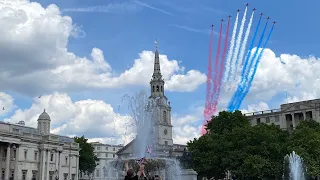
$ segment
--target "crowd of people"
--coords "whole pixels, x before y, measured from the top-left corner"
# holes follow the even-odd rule
[[[124,180],[137,180],[141,179],[146,180],[162,180],[160,179],[162,178],[157,175],[150,175],[152,174],[146,175],[144,170],[145,166],[146,159],[144,158],[142,158],[139,163],[140,167],[137,173],[136,174],[132,168],[129,168],[129,161],[126,161],[125,165],[126,175]]]

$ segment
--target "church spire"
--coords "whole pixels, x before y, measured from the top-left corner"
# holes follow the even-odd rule
[[[161,79],[162,77],[160,67],[159,55],[158,48],[158,44],[157,39],[155,42],[156,46],[155,55],[154,66],[153,79]]]
[[[160,67],[159,53],[158,50],[158,43],[159,42],[155,41],[156,46],[155,53],[154,66],[154,70],[151,81],[150,80],[151,92],[151,97],[155,98],[158,97],[164,97],[164,81],[162,78]]]

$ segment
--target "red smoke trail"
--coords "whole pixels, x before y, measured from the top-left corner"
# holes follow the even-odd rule
[[[214,76],[214,84],[213,91],[211,95],[211,113],[212,113],[211,115],[215,113],[216,112],[216,108],[213,105],[217,99],[217,94],[219,74],[219,59],[221,48],[222,31],[222,23],[221,21],[220,30],[218,44],[216,55],[215,65]]]
[[[205,126],[207,121],[210,120],[211,116],[210,111],[211,98],[210,97],[211,93],[211,89],[212,83],[211,85],[212,79],[212,49],[213,31],[213,26],[212,24],[212,28],[210,36],[209,49],[208,66],[207,83],[206,95],[206,99],[204,113],[204,117],[205,119],[201,129],[201,133],[202,135],[206,133]]]
[[[228,39],[230,24],[230,17],[229,17],[226,31],[226,35],[225,39],[223,52],[222,54],[222,58],[220,64],[218,79],[217,87],[216,96],[213,106],[213,109],[216,109],[219,101],[220,95],[219,97],[220,93],[220,90],[222,81],[223,73],[224,73],[225,61],[228,45]]]

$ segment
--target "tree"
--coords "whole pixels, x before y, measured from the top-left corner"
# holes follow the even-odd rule
[[[194,164],[195,170],[198,172],[199,176],[218,179],[225,177],[225,174],[228,170],[226,166],[224,166],[223,161],[226,155],[226,150],[227,143],[224,138],[225,138],[225,134],[232,132],[233,129],[241,127],[249,127],[249,123],[246,117],[242,115],[240,111],[231,112],[223,111],[217,116],[213,117],[211,121],[206,125],[207,133],[199,138],[192,141],[188,142],[188,150],[192,153],[192,157]]]
[[[92,144],[88,143],[88,139],[87,139],[83,136],[81,137],[74,137],[74,141],[77,143],[79,143],[80,150],[79,155],[80,155],[79,160],[79,168],[80,172],[87,174],[89,174],[89,175],[93,173],[97,164],[98,158],[95,156],[94,151]]]
[[[256,126],[242,127],[234,129],[233,131],[225,135],[226,150],[225,155],[223,161],[225,167],[233,173],[240,179],[260,179],[267,178],[273,179],[282,177],[283,169],[283,159],[286,154],[286,144],[289,134],[274,125],[260,124]]]
[[[315,121],[311,120],[307,121],[303,121],[299,123],[299,124],[293,132],[290,137],[288,145],[288,152],[290,152],[294,151],[300,156],[303,158],[307,168],[307,173],[311,176],[315,177],[316,176],[320,176],[320,158],[319,160],[320,154],[320,124]]]

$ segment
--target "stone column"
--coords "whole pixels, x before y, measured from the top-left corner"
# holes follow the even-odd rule
[[[58,160],[59,157],[59,152],[57,149],[55,152],[55,169],[58,170],[58,169],[59,163],[58,165],[59,159]]]
[[[11,151],[11,143],[8,143],[8,145],[6,155],[6,163],[5,172],[5,176],[4,180],[9,180],[10,165],[11,157],[10,153]]]
[[[46,155],[45,157],[46,151],[46,149],[43,149],[42,152],[43,152],[42,155],[42,161],[41,159],[42,163],[42,166],[41,164],[42,168],[41,167],[42,170],[41,175],[42,173],[41,178],[41,180],[44,180],[45,178],[45,159]]]
[[[59,158],[58,158],[59,160],[59,164],[58,169],[59,179],[62,179],[61,168],[61,157],[62,151],[59,151]]]
[[[48,148],[47,151],[47,162],[46,166],[47,164],[46,169],[46,179],[49,180],[49,170],[50,160],[51,152]]]
[[[18,175],[19,173],[18,172],[19,168],[18,170],[19,157],[19,153],[20,155],[19,150],[19,145],[15,145],[16,147],[16,149],[15,154],[16,152],[15,157],[15,165],[14,170],[15,174],[14,172],[14,178],[15,180],[18,179]]]
[[[293,130],[294,128],[295,130],[296,125],[295,124],[295,120],[294,113],[291,113],[292,119]]]
[[[2,168],[3,156],[4,150],[3,146],[0,146],[0,171],[2,171],[2,170],[3,166]],[[2,143],[1,145],[3,145]]]
[[[76,158],[76,176],[75,180],[78,180],[79,174],[79,155],[77,155]]]
[[[304,111],[302,112],[303,116],[303,119],[305,122],[306,118],[306,111]]]
[[[72,161],[71,163],[72,156],[70,151],[69,154],[70,152],[69,157],[69,176],[68,174],[70,180],[72,176],[71,177],[72,171],[71,172],[72,168]]]

